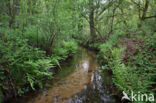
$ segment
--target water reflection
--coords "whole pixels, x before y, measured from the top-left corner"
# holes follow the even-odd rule
[[[91,82],[88,84],[87,85],[85,89],[84,89],[79,93],[75,94],[72,98],[72,100],[69,100],[71,101],[67,103],[119,103],[116,100],[111,97],[110,98],[110,93],[108,89],[103,87],[104,83],[101,76],[97,73],[99,72],[96,72],[92,74],[91,78]]]
[[[89,64],[89,62],[87,61],[82,61],[82,70],[83,68],[85,72],[88,72]]]
[[[106,73],[105,77],[102,77],[97,71],[99,67],[98,63],[93,59],[93,57],[94,53],[87,50],[83,48],[80,48],[80,52],[77,55],[76,54],[72,60],[66,63],[62,66],[62,70],[59,72],[55,78],[59,81],[53,84],[56,84],[51,88],[43,91],[32,97],[31,95],[27,100],[25,99],[21,100],[20,102],[16,101],[16,103],[117,103],[117,101],[113,98],[110,95],[110,89],[108,89],[112,86],[111,77]]]

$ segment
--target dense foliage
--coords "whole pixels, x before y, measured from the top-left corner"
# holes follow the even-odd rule
[[[113,75],[113,81],[114,83],[120,91],[125,91],[130,94],[131,89],[132,90],[137,93],[139,91],[143,93],[155,93],[156,77],[156,66],[155,62],[156,54],[156,0],[0,0],[0,102],[9,98],[19,96],[31,90],[35,90],[37,88],[42,88],[45,80],[52,78],[52,73],[48,71],[56,66],[60,67],[59,61],[64,60],[69,56],[77,51],[77,45],[76,40],[79,44],[98,51],[97,57],[102,64],[101,70],[108,69],[112,71]]]
[[[31,90],[35,90],[37,88],[43,88],[43,82],[48,79],[52,78],[52,73],[48,70],[60,65],[58,61],[63,60],[72,54],[76,52],[77,48],[77,44],[73,41],[72,36],[74,33],[78,33],[74,23],[77,19],[75,13],[72,9],[74,5],[69,5],[74,1],[65,2],[61,2],[58,0],[26,0],[0,0],[0,101],[10,99],[8,98],[19,96]]]
[[[81,36],[77,36],[77,38],[81,38],[77,41],[81,44],[89,48],[99,51],[97,57],[103,65],[101,68],[100,72],[105,69],[111,70],[113,74],[113,81],[120,91],[124,91],[130,95],[132,90],[135,93],[147,93],[147,94],[151,93],[155,94],[156,90],[155,89],[156,81],[155,83],[156,77],[156,67],[155,63],[156,53],[156,41],[155,43],[156,37],[156,1],[154,0],[105,0],[107,1],[102,0],[88,0],[88,2],[84,2],[80,4],[83,5],[85,9],[82,14],[82,18],[85,18],[89,24],[83,24],[84,28],[82,29],[83,33]],[[90,33],[85,31],[87,25],[90,27]],[[87,41],[86,39],[87,36]],[[91,2],[92,1],[92,5]]]

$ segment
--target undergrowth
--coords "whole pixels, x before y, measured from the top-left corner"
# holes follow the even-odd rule
[[[35,90],[37,88],[42,88],[45,80],[50,79],[53,77],[52,73],[48,70],[58,66],[61,68],[59,62],[60,60],[64,60],[71,54],[77,53],[76,52],[77,48],[77,44],[73,41],[63,41],[59,44],[59,48],[58,46],[53,48],[53,54],[48,56],[46,56],[46,52],[45,51],[38,48],[34,47],[29,44],[27,39],[23,39],[18,30],[12,30],[8,31],[2,30],[4,31],[0,31],[0,33],[5,33],[5,35],[1,35],[0,42],[0,90],[0,94],[1,98],[11,98],[11,96],[20,96],[27,92],[31,90]]]
[[[135,31],[135,35],[127,37],[126,36],[126,31],[124,32],[120,32],[118,31],[114,34],[110,36],[108,40],[105,40],[102,44],[100,43],[93,43],[89,45],[91,48],[97,48],[99,51],[97,57],[100,63],[103,64],[100,71],[101,72],[106,69],[111,70],[113,74],[113,80],[114,84],[118,87],[119,91],[124,91],[130,95],[132,90],[135,93],[145,93],[150,94],[150,93],[154,94],[156,91],[156,89],[154,88],[156,84],[155,79],[156,81],[156,60],[155,62],[156,54],[156,40],[155,42],[156,36],[156,32],[155,34],[148,30],[146,31],[141,31],[140,29],[136,30],[137,29],[133,30],[132,35]],[[132,41],[136,39],[137,38],[141,39],[142,43],[141,45],[137,45],[136,43],[135,48],[137,49],[137,53],[135,55],[131,55],[127,54],[127,56],[129,60],[125,62],[124,59],[123,54],[126,50],[127,48],[126,46],[128,45],[124,45],[120,42],[124,39],[132,40]],[[144,35],[150,34],[148,33],[151,33],[148,38]],[[145,102],[136,102],[136,101],[133,103],[147,103]],[[139,33],[144,33],[141,38],[139,38],[141,34]],[[141,27],[145,29],[147,28],[143,27]],[[132,60],[129,59],[131,58]],[[137,32],[137,36],[136,34]]]

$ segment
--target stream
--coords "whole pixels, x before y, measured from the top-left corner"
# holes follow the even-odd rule
[[[79,47],[79,51],[73,57],[68,59],[61,66],[61,70],[60,68],[55,76],[54,75],[54,80],[53,80],[48,83],[53,85],[50,88],[42,89],[34,93],[30,93],[21,97],[16,100],[13,100],[12,103],[121,103],[119,98],[117,96],[113,95],[112,96],[114,86],[113,86],[111,74],[107,71],[103,71],[105,72],[101,74],[97,71],[101,68],[97,61],[94,57],[96,54],[93,52],[81,47]]]

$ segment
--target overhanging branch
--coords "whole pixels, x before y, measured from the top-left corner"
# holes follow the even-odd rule
[[[156,18],[156,15],[152,16],[146,17],[144,19]]]

